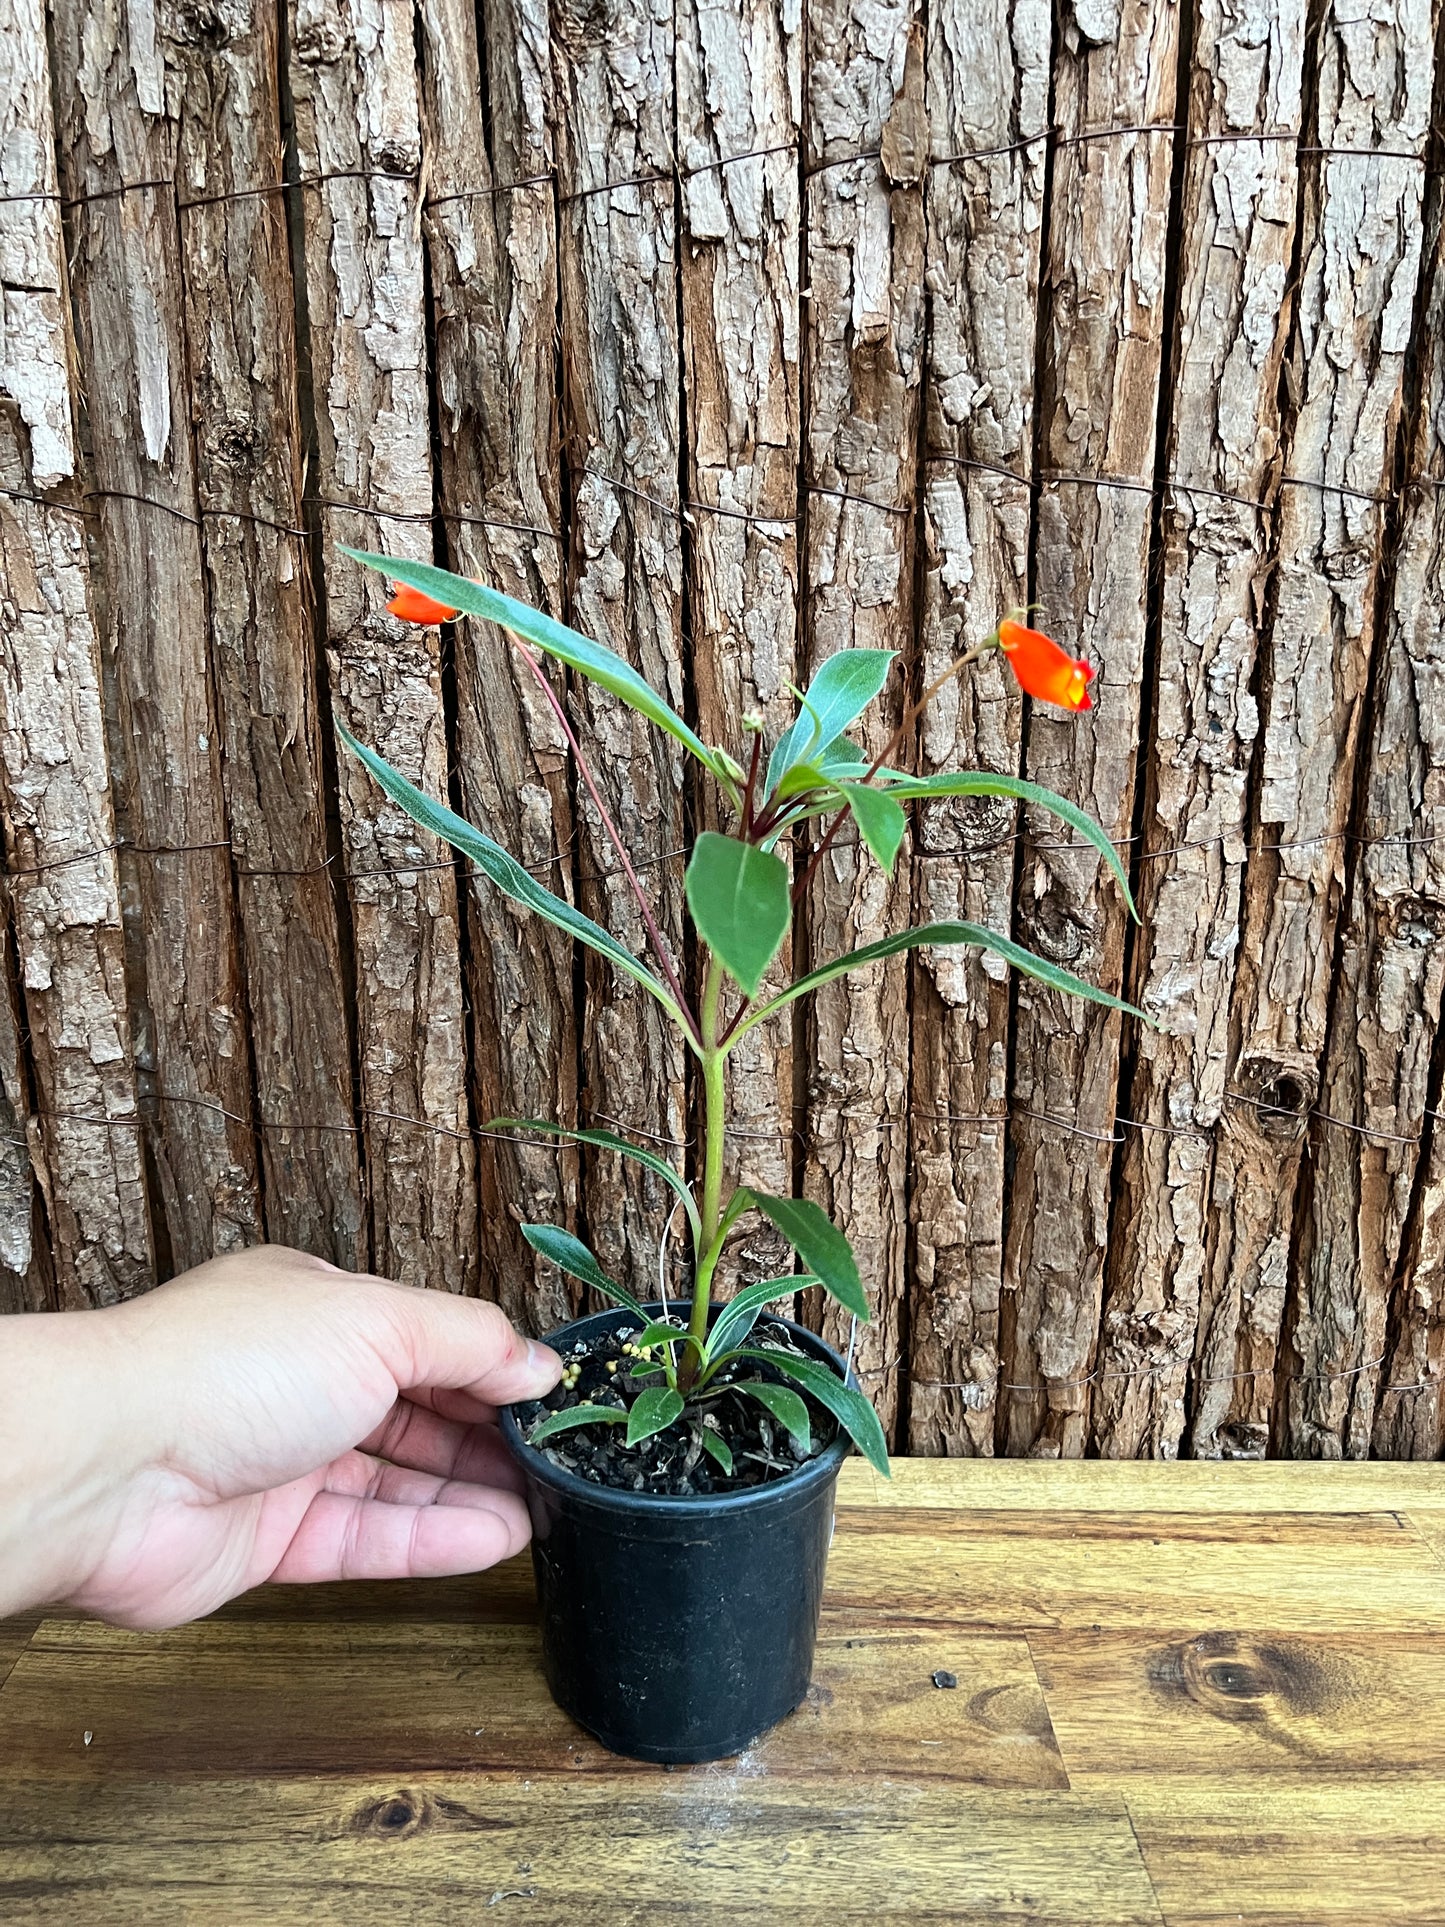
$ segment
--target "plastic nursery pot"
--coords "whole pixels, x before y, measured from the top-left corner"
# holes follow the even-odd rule
[[[526,1443],[512,1407],[501,1412],[502,1436],[525,1474],[547,1683],[557,1704],[612,1752],[656,1763],[695,1763],[736,1754],[802,1703],[810,1681],[839,1468],[852,1446],[844,1431],[807,1466],[773,1483],[718,1497],[674,1497],[600,1487],[559,1467]],[[637,1320],[618,1308],[582,1318],[549,1335],[558,1350]],[[814,1334],[769,1314],[807,1354],[843,1374],[843,1360]]]

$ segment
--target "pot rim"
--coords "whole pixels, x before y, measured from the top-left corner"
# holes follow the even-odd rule
[[[558,1466],[526,1441],[513,1404],[499,1408],[498,1423],[504,1442],[526,1475],[562,1494],[619,1512],[643,1509],[654,1515],[698,1519],[800,1500],[833,1477],[854,1447],[841,1422],[835,1439],[811,1461],[788,1476],[733,1493],[714,1495],[687,1495],[640,1492],[597,1484]],[[771,1311],[766,1315],[792,1334],[805,1338],[836,1368],[846,1384],[861,1390],[855,1373],[844,1373],[844,1359],[815,1333]],[[610,1307],[560,1326],[541,1342],[553,1345],[566,1340],[598,1322],[634,1318],[624,1307]],[[662,1312],[661,1303],[643,1305],[649,1315]]]

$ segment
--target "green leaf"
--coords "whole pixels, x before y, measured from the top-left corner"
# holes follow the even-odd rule
[[[733,1455],[725,1440],[705,1425],[699,1428],[700,1443],[703,1451],[713,1458],[725,1474],[731,1475],[734,1468]]]
[[[784,1427],[800,1451],[807,1452],[811,1449],[811,1431],[807,1405],[801,1396],[787,1388],[759,1380],[734,1381],[733,1389],[747,1394],[765,1406]]]
[[[580,1240],[560,1227],[540,1224],[523,1224],[520,1228],[524,1238],[531,1247],[562,1270],[612,1299],[646,1324],[651,1321],[639,1302],[627,1291],[613,1282],[603,1273],[594,1256]]]
[[[691,1190],[680,1173],[666,1160],[609,1132],[592,1129],[574,1130],[536,1119],[502,1117],[490,1120],[487,1129],[511,1129],[551,1135],[564,1139],[618,1152],[651,1170],[671,1186],[683,1203],[695,1232],[700,1232],[700,1221]]]
[[[626,1444],[632,1446],[660,1432],[673,1423],[683,1410],[684,1401],[680,1393],[665,1386],[648,1389],[641,1393],[633,1405],[629,1414]]]
[[[628,1421],[628,1413],[622,1409],[584,1404],[554,1412],[534,1426],[526,1439],[529,1444],[536,1445],[559,1433],[591,1423],[620,1423]]]
[[[807,1199],[777,1198],[755,1193],[757,1206],[787,1239],[812,1274],[849,1311],[866,1323],[872,1317],[849,1242],[817,1204]]]
[[[642,1332],[633,1336],[632,1342],[640,1347],[682,1342],[692,1345],[701,1355],[704,1351],[702,1343],[685,1329],[660,1323],[649,1323]]]
[[[791,901],[788,871],[781,859],[735,839],[705,831],[697,838],[686,874],[686,899],[699,934],[748,996],[754,996],[791,923]]]
[[[899,804],[883,791],[864,784],[841,783],[837,785],[840,794],[846,798],[864,842],[890,876],[907,827],[906,815]]]
[[[888,793],[895,798],[932,799],[971,796],[1001,796],[1019,799],[1045,809],[1079,832],[1104,858],[1124,894],[1131,915],[1138,921],[1138,914],[1129,885],[1127,872],[1118,850],[1095,820],[1079,807],[1045,787],[1018,778],[986,772],[968,771],[922,778],[880,770],[877,780],[886,783]]]
[[[868,1400],[859,1392],[843,1383],[830,1368],[792,1353],[768,1349],[746,1351],[743,1356],[769,1364],[792,1378],[816,1398],[838,1419],[870,1464],[885,1477],[891,1476],[885,1439],[877,1416]]]
[[[729,1051],[749,1029],[801,997],[842,975],[903,951],[924,946],[967,945],[990,951],[1025,974],[1055,990],[1131,1015],[1157,1029],[1161,1028],[1146,1012],[1045,960],[998,933],[968,922],[940,922],[900,933],[837,958],[793,983],[777,996],[750,1013],[728,1038]]]
[[[406,779],[376,752],[361,744],[338,720],[336,727],[344,743],[356,754],[386,792],[415,822],[465,854],[507,895],[598,952],[652,993],[684,1031],[688,1029],[669,990],[642,962],[600,926],[540,884],[498,844]]]
[[[812,761],[829,748],[882,689],[896,652],[870,649],[844,649],[829,657],[820,667],[806,693],[804,713],[782,734],[769,759],[766,787],[771,794],[785,773],[799,762]]]
[[[603,687],[678,740],[735,794],[726,758],[709,749],[674,710],[635,670],[613,651],[535,609],[500,592],[430,564],[391,557],[338,545],[347,556],[462,612],[488,620],[531,643]]]
[[[820,1282],[810,1274],[791,1274],[787,1276],[757,1282],[736,1293],[721,1309],[709,1335],[707,1354],[709,1361],[720,1362],[729,1348],[742,1344],[766,1305]]]

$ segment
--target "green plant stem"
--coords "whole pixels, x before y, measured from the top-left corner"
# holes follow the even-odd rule
[[[700,1344],[706,1341],[711,1281],[719,1257],[725,1136],[726,1055],[719,1041],[719,1010],[723,976],[722,965],[710,955],[705,969],[700,1016],[702,1039],[701,1057],[704,1099],[704,1165],[701,1204],[701,1231],[689,1332]]]

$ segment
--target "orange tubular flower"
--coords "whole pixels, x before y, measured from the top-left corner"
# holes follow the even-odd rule
[[[403,585],[398,587],[386,607],[389,613],[405,622],[426,625],[433,625],[450,621],[456,617],[458,611],[411,587]]]
[[[1095,672],[1086,660],[1073,658],[1050,637],[1008,618],[998,624],[998,641],[1007,656],[1020,687],[1031,696],[1071,711],[1088,710],[1093,706],[1087,687]]]

